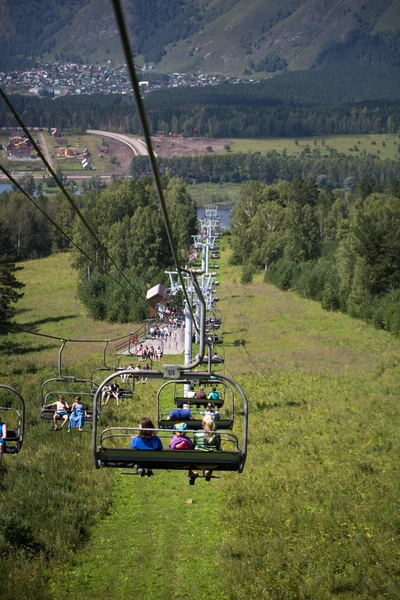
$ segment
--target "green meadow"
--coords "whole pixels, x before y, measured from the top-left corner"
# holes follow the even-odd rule
[[[221,205],[219,206],[236,204],[238,202],[240,194],[241,184],[221,183],[216,184],[210,183],[201,183],[197,184],[189,184],[186,186],[190,194],[194,200],[197,206],[216,205]]]
[[[231,140],[231,152],[238,152],[250,153],[259,152],[264,154],[275,150],[281,154],[286,151],[287,156],[300,156],[307,148],[311,151],[318,150],[321,156],[329,156],[332,150],[337,152],[354,156],[363,154],[380,156],[383,159],[388,159],[397,160],[400,156],[398,149],[400,145],[400,139],[397,134],[372,134],[370,135],[351,135],[311,137],[287,138],[251,139],[237,139]]]
[[[39,384],[56,370],[58,343],[26,335],[10,336],[3,344],[0,366],[4,382],[19,385],[29,406],[26,440],[19,456],[7,456],[1,468],[0,575],[3,597],[52,600],[83,599],[148,600],[216,597],[226,600],[261,597],[276,600],[308,599],[400,598],[400,468],[398,459],[400,448],[400,340],[339,313],[324,312],[318,304],[277,289],[256,277],[252,284],[242,285],[240,268],[228,265],[229,249],[223,241],[218,306],[222,313],[227,373],[238,379],[248,397],[250,413],[248,458],[243,475],[224,473],[209,483],[200,477],[191,488],[185,472],[156,472],[152,479],[125,475],[118,471],[93,469],[90,435],[50,431],[50,424],[39,421]],[[26,263],[20,277],[27,283],[17,322],[37,326],[37,331],[64,337],[101,339],[124,333],[130,326],[112,326],[88,320],[75,297],[75,277],[66,255]],[[101,423],[135,424],[141,416],[155,417],[156,382],[137,386],[137,395],[121,408],[109,405]],[[97,346],[73,343],[65,361],[70,372],[84,372],[102,356]],[[6,532],[11,514],[20,534],[17,541]],[[234,430],[241,437],[241,403],[237,403]],[[5,342],[16,345],[14,354],[5,354]],[[31,534],[31,547],[21,533]],[[169,363],[183,357],[168,357]]]

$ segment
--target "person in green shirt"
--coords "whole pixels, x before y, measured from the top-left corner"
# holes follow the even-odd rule
[[[197,432],[194,435],[194,449],[206,452],[221,450],[221,439],[219,434],[215,432],[215,425],[214,420],[211,415],[203,415],[202,422],[203,431]],[[189,484],[193,486],[199,474],[196,472],[189,470],[188,475],[190,479]],[[204,470],[204,476],[206,481],[210,481],[212,474],[212,470]]]

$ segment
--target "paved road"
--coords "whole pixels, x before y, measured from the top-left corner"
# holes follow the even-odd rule
[[[147,147],[145,143],[141,140],[135,137],[122,134],[115,133],[102,131],[98,130],[86,130],[86,134],[90,134],[97,135],[103,137],[109,137],[121,142],[127,145],[131,149],[135,156],[140,155],[148,155]]]

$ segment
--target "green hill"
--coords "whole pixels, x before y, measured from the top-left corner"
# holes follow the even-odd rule
[[[321,53],[330,53],[332,47],[351,42],[344,60],[352,64],[365,63],[379,39],[379,46],[388,46],[380,59],[386,64],[391,64],[394,56],[391,40],[385,42],[390,32],[398,41],[400,22],[399,0],[350,0],[344,5],[334,0],[189,0],[139,0],[125,3],[125,13],[134,51],[141,61],[158,63],[160,68],[168,72],[198,70],[236,75],[243,74],[244,69],[256,70],[263,77],[287,67],[291,70],[309,69],[318,61]],[[69,2],[44,0],[15,2],[4,0],[4,18],[0,28],[1,65],[4,69],[23,64],[27,65],[38,58],[93,62],[114,59],[124,60],[111,4],[105,0],[86,0]],[[351,50],[355,43],[358,49],[356,54]],[[362,36],[362,47],[360,52],[359,36]]]
[[[228,251],[223,252],[221,263],[220,307],[223,312],[226,365],[248,394],[250,410],[250,438],[248,459],[243,475],[223,473],[209,484],[202,479],[192,488],[183,472],[157,472],[153,478],[125,477],[106,469],[96,471],[93,466],[90,435],[50,431],[50,425],[39,421],[39,384],[55,373],[58,348],[41,348],[42,339],[34,341],[29,353],[23,352],[28,336],[14,338],[21,353],[0,354],[1,371],[24,393],[28,410],[26,438],[19,456],[6,456],[1,468],[0,577],[4,599],[49,600],[130,599],[153,600],[180,599],[187,595],[196,600],[212,596],[232,600],[263,597],[275,600],[302,598],[384,598],[399,599],[399,527],[398,522],[400,426],[399,395],[400,340],[339,313],[326,313],[315,303],[281,291],[256,279],[251,285],[240,285],[240,268],[227,265]],[[23,277],[26,285],[19,322],[40,321],[40,331],[70,337],[79,323],[86,336],[102,336],[99,327],[82,314],[74,296],[74,281],[66,254],[61,256],[56,277],[57,257],[25,263]],[[108,418],[134,422],[144,414],[155,414],[155,389],[145,384],[120,414],[111,406]],[[76,353],[72,344],[66,360],[69,373],[76,373],[97,360],[92,350]],[[107,327],[105,337],[117,336],[117,329]]]

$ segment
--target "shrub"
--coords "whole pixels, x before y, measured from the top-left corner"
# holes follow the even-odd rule
[[[6,546],[10,551],[23,550],[31,554],[38,554],[44,550],[44,546],[36,540],[31,527],[22,519],[19,516],[9,515],[2,518],[1,529]]]
[[[242,284],[248,284],[252,282],[253,278],[254,270],[253,266],[249,265],[245,265],[242,270],[241,281]]]
[[[272,283],[281,289],[286,290],[291,287],[293,270],[295,267],[295,263],[286,259],[280,259],[280,260],[270,266],[270,267],[265,273],[264,280]]]

